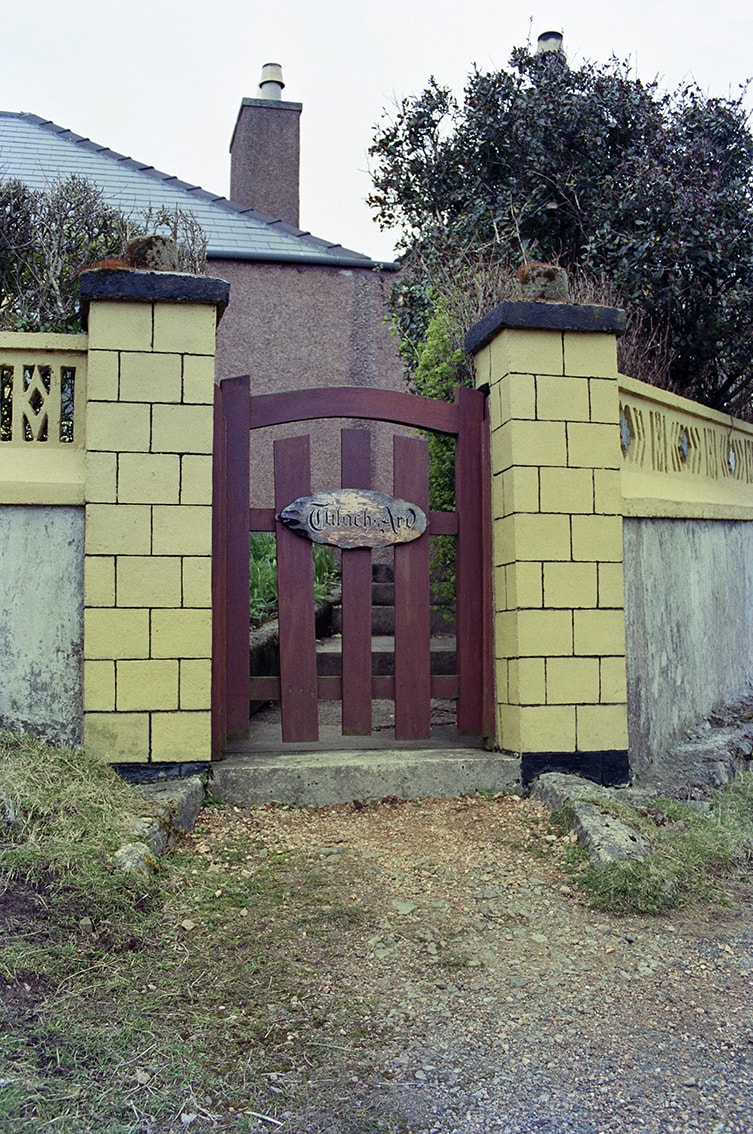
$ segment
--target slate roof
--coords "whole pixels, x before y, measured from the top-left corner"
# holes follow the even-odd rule
[[[257,261],[323,264],[338,268],[392,266],[377,264],[368,257],[315,237],[281,221],[250,209],[111,150],[30,113],[0,112],[0,180],[17,179],[34,188],[45,188],[56,180],[75,174],[87,178],[99,186],[107,202],[127,215],[140,216],[147,208],[190,211],[208,236],[208,257]]]

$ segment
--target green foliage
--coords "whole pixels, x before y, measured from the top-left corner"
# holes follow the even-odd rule
[[[105,203],[100,189],[82,177],[75,176],[53,183],[47,190],[35,190],[18,181],[0,182],[0,330],[21,331],[74,332],[80,330],[78,277],[81,270],[100,261],[122,257],[129,240],[140,235],[161,233],[177,241],[180,270],[200,273],[206,269],[206,237],[192,215],[181,210],[149,210],[141,216],[129,217]]]
[[[416,275],[395,297],[396,326],[403,337],[428,325],[426,308],[437,276],[470,257],[494,254],[500,262],[549,260],[608,283],[636,313],[663,351],[661,382],[717,408],[737,409],[749,403],[753,378],[748,364],[753,307],[753,144],[742,99],[710,99],[692,85],[670,95],[631,76],[620,61],[572,68],[556,53],[537,55],[517,49],[507,70],[471,73],[461,102],[433,80],[419,97],[407,99],[377,131],[371,150],[375,165],[372,204],[382,227],[401,226],[408,264]]]
[[[266,621],[276,616],[278,603],[276,545],[273,535],[262,532],[250,534],[250,586],[249,603],[251,621],[258,623]],[[339,579],[339,570],[331,548],[317,544],[312,544],[315,601],[322,601]]]

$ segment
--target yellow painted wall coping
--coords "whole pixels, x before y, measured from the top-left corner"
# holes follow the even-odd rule
[[[663,389],[620,375],[619,381],[622,451],[621,478],[624,515],[630,517],[652,517],[729,520],[753,520],[753,425]],[[625,430],[629,435],[629,445],[625,448]]]
[[[695,401],[661,388],[640,381],[619,373],[618,384],[620,394],[643,399],[679,413],[690,415],[727,428],[731,427],[744,433],[753,438],[753,425],[731,415],[709,408]]]
[[[0,331],[0,352],[12,350],[34,351],[34,353],[63,352],[67,354],[74,352],[80,352],[85,356],[87,351],[88,337],[86,333],[67,334]]]
[[[48,448],[43,444],[30,444],[25,447],[0,445],[0,504],[49,505],[75,505],[84,503],[85,467],[85,452],[73,445]]]

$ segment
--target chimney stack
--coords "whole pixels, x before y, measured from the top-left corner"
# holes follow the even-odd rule
[[[264,64],[256,99],[243,99],[230,145],[231,161],[230,197],[234,201],[298,227],[299,215],[300,116],[303,104],[283,101],[281,96],[284,85],[281,67],[276,63]]]

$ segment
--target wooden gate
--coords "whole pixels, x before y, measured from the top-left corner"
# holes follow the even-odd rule
[[[216,389],[214,454],[213,647],[213,752],[218,758],[228,738],[248,732],[250,700],[280,701],[283,742],[318,740],[318,700],[341,700],[343,735],[369,735],[373,698],[395,701],[395,740],[413,740],[430,736],[431,697],[457,698],[457,729],[462,733],[490,737],[493,729],[488,441],[485,396],[460,386],[453,404],[399,392],[348,387],[321,388],[251,396],[249,376],[224,379]],[[290,503],[311,493],[308,435],[274,441],[274,507],[250,508],[250,448],[254,429],[325,418],[381,421],[456,437],[456,512],[429,511],[428,457],[426,439],[397,432],[393,438],[394,495],[418,506],[428,515],[428,529],[417,539],[394,547],[395,614],[394,675],[371,675],[371,548],[356,547],[342,551],[342,676],[317,676],[311,543],[285,526],[278,516]],[[249,532],[275,532],[277,544],[280,675],[249,677]],[[429,534],[456,536],[456,673],[433,675],[430,668],[430,601]],[[371,489],[371,432],[365,428],[345,428],[341,435],[341,484],[332,488]]]

